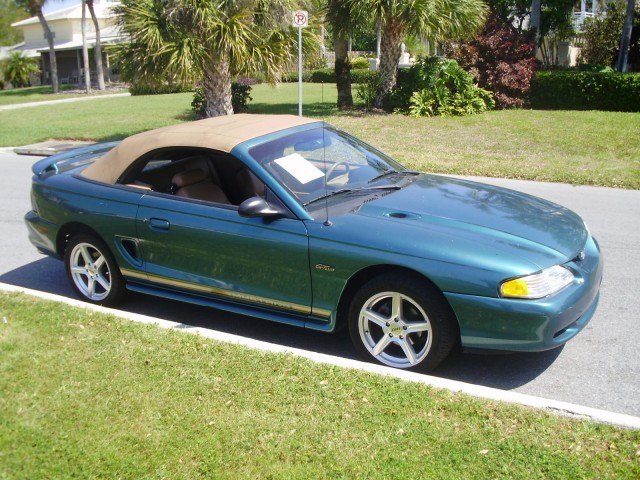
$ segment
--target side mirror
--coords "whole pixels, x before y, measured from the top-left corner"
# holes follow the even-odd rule
[[[243,217],[256,218],[269,218],[273,219],[286,216],[285,212],[271,205],[264,198],[257,196],[256,197],[252,197],[244,201],[239,205],[238,210],[239,215]]]

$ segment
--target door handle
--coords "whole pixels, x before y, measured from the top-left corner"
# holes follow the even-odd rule
[[[169,221],[163,219],[155,218],[151,218],[149,221],[149,226],[152,230],[161,231],[167,231],[170,229],[170,225]]]

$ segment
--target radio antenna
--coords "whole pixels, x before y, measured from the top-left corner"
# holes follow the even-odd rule
[[[327,173],[326,151],[325,134],[325,130],[326,124],[323,119],[322,126],[322,141],[323,163],[325,173],[324,178],[325,200],[325,219],[324,226],[331,226],[331,221],[330,223],[329,216],[328,199],[329,195],[328,194],[327,177],[326,173]]]

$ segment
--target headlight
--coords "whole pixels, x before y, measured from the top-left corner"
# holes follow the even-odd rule
[[[560,266],[553,266],[538,273],[505,281],[500,285],[500,293],[502,297],[511,298],[536,299],[546,297],[559,291],[569,285],[574,281],[574,275],[567,268]]]

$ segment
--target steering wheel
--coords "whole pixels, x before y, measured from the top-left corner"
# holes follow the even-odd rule
[[[344,174],[348,174],[349,170],[350,172],[350,164],[344,161],[339,161],[341,162],[334,163],[327,171],[325,175],[326,179],[326,182],[329,183],[330,178],[339,166],[344,166],[345,170]]]

